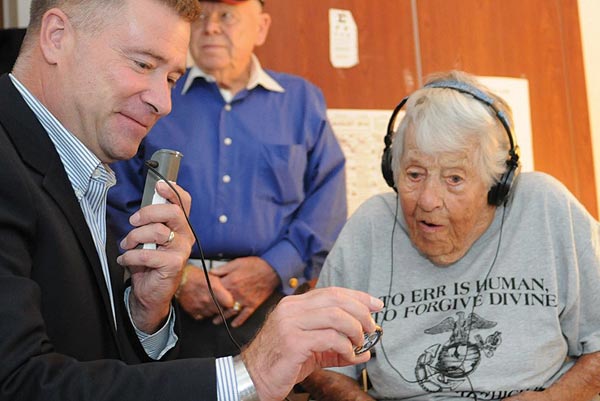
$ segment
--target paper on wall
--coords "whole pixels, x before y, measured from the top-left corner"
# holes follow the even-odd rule
[[[350,68],[355,66],[359,63],[358,42],[358,37],[357,26],[350,10],[329,9],[329,20],[330,44],[329,48],[331,64],[336,68]]]
[[[530,106],[529,87],[528,80],[522,78],[502,77],[480,76],[476,78],[494,93],[501,97],[508,103],[512,110],[514,123],[514,132],[520,151],[521,171],[534,171],[534,160],[532,144],[532,132]]]
[[[350,216],[360,204],[374,195],[392,190],[386,183],[381,173],[381,157],[384,147],[384,139],[388,123],[392,110],[329,109],[327,114],[336,136],[346,157],[346,174],[348,205],[348,211]]]

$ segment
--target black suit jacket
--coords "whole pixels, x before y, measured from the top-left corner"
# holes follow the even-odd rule
[[[115,328],[107,289],[92,238],[59,156],[47,134],[6,74],[0,77],[0,400],[189,400],[216,399],[216,378],[214,359],[191,359],[149,363],[128,319],[123,300],[123,269],[116,264],[116,251],[113,240],[107,240],[109,261],[117,321]]]

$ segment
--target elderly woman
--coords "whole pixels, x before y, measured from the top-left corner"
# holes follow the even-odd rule
[[[506,103],[467,74],[457,71],[435,77],[399,105],[389,126],[402,106],[406,113],[394,135],[390,128],[383,160],[384,173],[397,192],[378,195],[364,203],[347,223],[325,263],[318,286],[345,286],[365,291],[384,300],[385,308],[373,317],[385,332],[366,367],[372,388],[365,394],[356,381],[363,366],[315,373],[304,384],[316,399],[474,400],[591,400],[600,388],[600,226],[562,184],[543,173],[518,173],[518,151],[511,132],[511,112]]]

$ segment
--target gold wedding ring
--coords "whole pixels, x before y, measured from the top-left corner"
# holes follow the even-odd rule
[[[174,230],[173,232],[172,229],[169,234],[168,238],[166,242],[167,244],[172,242],[175,236]]]
[[[242,308],[242,306],[240,302],[236,301],[235,301],[232,307],[233,310],[237,312],[239,312]]]

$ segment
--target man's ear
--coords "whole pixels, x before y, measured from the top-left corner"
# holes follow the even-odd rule
[[[61,57],[61,54],[66,50],[72,37],[73,31],[68,16],[61,10],[57,8],[52,8],[45,13],[42,18],[40,30],[40,36],[39,41],[40,49],[47,63],[52,64],[57,64]]]
[[[269,14],[262,12],[259,17],[260,18],[259,29],[259,33],[256,41],[255,46],[261,46],[266,40],[269,30],[271,23],[271,18]]]

